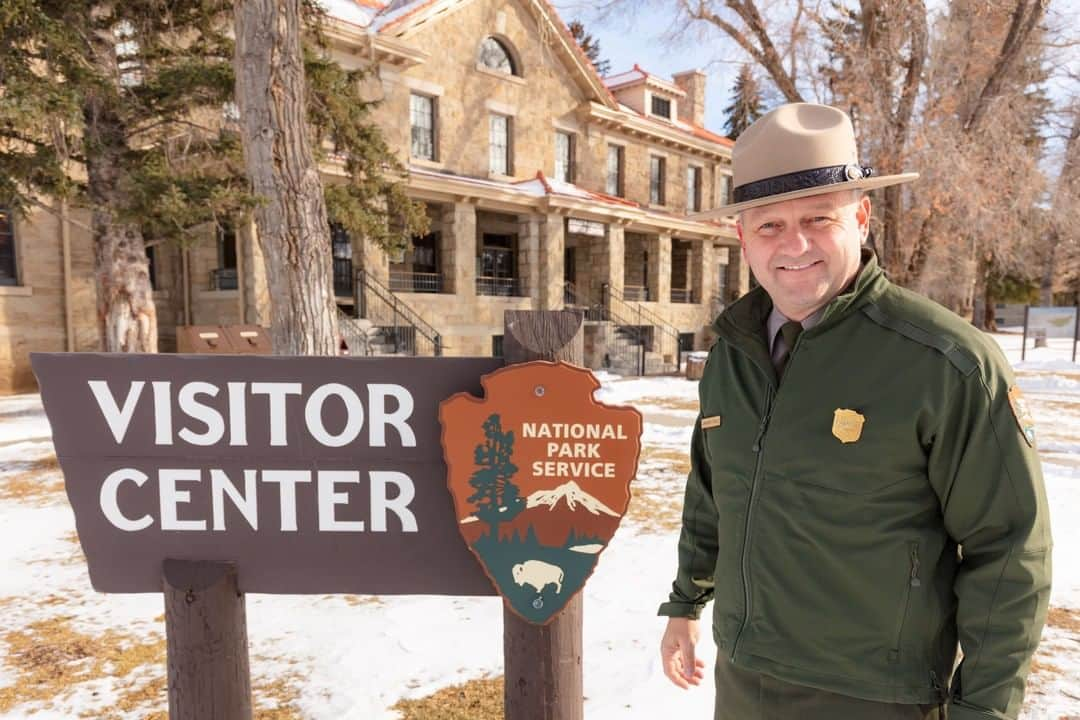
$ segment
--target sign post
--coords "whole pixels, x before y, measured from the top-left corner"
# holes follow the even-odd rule
[[[163,569],[167,650],[169,720],[201,720],[214,717],[248,720],[252,717],[251,685],[246,627],[245,597],[237,588],[236,566],[226,563],[179,560],[165,560]]]
[[[504,707],[507,720],[584,720],[582,663],[583,649],[583,597],[579,594],[572,598],[564,610],[546,625],[536,625],[526,621],[504,604],[503,609],[504,637]],[[508,365],[536,360],[563,361],[577,365],[584,364],[583,314],[579,311],[506,311],[504,321],[504,359]]]

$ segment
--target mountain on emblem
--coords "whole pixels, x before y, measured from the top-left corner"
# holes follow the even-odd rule
[[[453,496],[461,534],[511,608],[529,622],[546,623],[582,588],[617,528],[630,500],[629,484],[636,472],[642,421],[636,409],[601,405],[591,397],[599,384],[589,371],[562,363],[532,362],[505,368],[482,378],[486,400],[459,393],[440,406],[443,449],[448,468],[448,486]]]
[[[582,508],[595,515],[602,513],[614,517],[618,518],[619,514],[613,511],[601,502],[581,489],[576,483],[572,480],[550,491],[538,491],[530,495],[527,500],[527,509],[539,506],[548,506],[554,511],[560,500],[564,501],[568,509],[572,511],[580,504]]]

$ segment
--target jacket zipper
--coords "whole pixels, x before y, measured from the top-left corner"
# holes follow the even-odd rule
[[[771,415],[774,398],[773,384],[767,385],[764,411],[752,449],[757,455],[748,504],[744,532],[744,544],[741,562],[741,567],[744,592],[744,617],[732,645],[731,658],[735,659],[740,638],[748,623],[751,612],[751,597],[749,581],[749,553],[754,505],[757,497],[758,483],[763,461],[763,442]]]
[[[909,570],[908,581],[906,587],[904,607],[898,625],[893,651],[893,655],[898,662],[901,648],[902,637],[904,628],[909,611],[912,589],[921,587],[920,571],[919,546],[917,542],[908,542]]]

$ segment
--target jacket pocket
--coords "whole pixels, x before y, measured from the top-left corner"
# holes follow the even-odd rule
[[[900,659],[904,630],[910,611],[913,591],[921,587],[919,545],[918,541],[912,541],[907,544],[907,571],[904,588],[904,597],[896,624],[892,646],[889,652],[889,663],[898,663]]]

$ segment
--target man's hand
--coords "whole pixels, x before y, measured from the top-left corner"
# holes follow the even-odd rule
[[[671,617],[669,620],[661,642],[661,654],[664,673],[678,687],[686,689],[691,685],[699,685],[704,677],[704,661],[695,657],[695,647],[699,638],[699,624],[697,620],[686,618]]]

